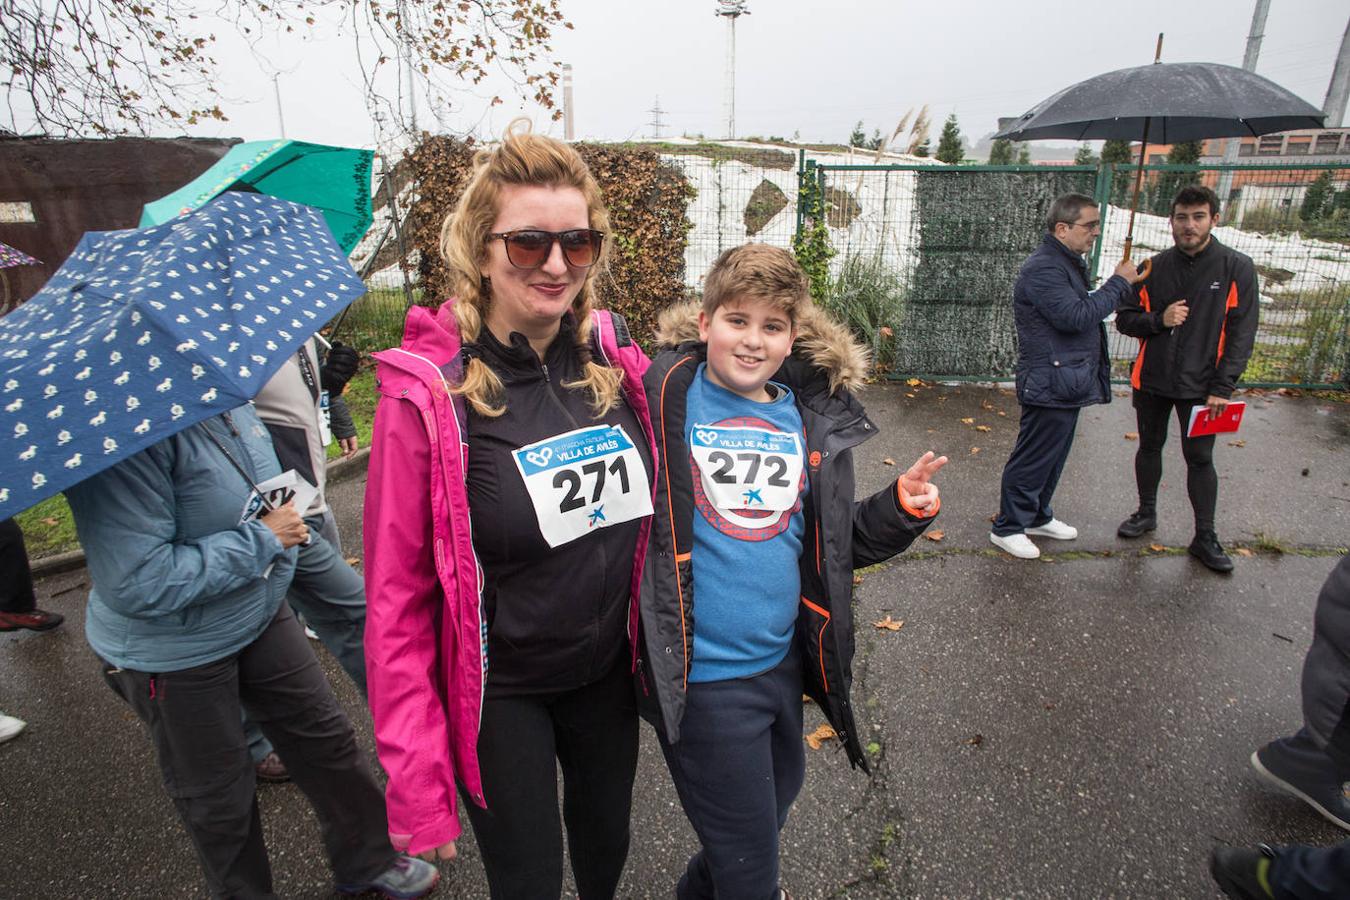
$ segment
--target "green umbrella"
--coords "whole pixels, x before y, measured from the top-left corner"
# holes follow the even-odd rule
[[[373,222],[370,191],[373,151],[285,140],[247,142],[234,146],[220,160],[187,185],[144,206],[139,227],[156,225],[203,205],[224,191],[253,191],[313,207],[321,211],[342,251],[350,253]]]

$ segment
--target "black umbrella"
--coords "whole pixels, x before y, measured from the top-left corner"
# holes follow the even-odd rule
[[[1253,136],[1288,130],[1323,127],[1324,117],[1318,109],[1272,81],[1241,68],[1213,63],[1159,63],[1163,35],[1159,35],[1154,64],[1106,73],[1072,85],[1040,103],[995,135],[996,139],[1132,140],[1143,135],[1124,258],[1130,260],[1134,218],[1139,196],[1150,135],[1163,144],[1222,137]]]

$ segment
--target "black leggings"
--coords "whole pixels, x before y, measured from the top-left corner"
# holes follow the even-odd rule
[[[638,752],[638,722],[630,677],[622,660],[609,675],[597,682],[568,692],[488,698],[484,704],[477,748],[487,809],[478,808],[461,788],[460,795],[471,822],[494,900],[557,900],[562,891],[562,840],[557,801],[557,769],[560,764],[563,777],[563,811],[574,877],[580,900],[608,900],[614,896],[628,853],[631,797]]]
[[[20,526],[12,518],[0,521],[0,611],[14,613],[28,613],[36,609],[36,600],[30,567]]]
[[[1192,407],[1205,404],[1203,399],[1178,399],[1163,397],[1144,391],[1136,391],[1133,396],[1139,434],[1139,447],[1134,460],[1140,512],[1155,513],[1157,492],[1162,473],[1162,450],[1168,435],[1168,414],[1174,409],[1180,426],[1183,455],[1187,465],[1187,489],[1195,520],[1196,533],[1213,533],[1218,482],[1213,462],[1214,435],[1191,438],[1185,436]]]

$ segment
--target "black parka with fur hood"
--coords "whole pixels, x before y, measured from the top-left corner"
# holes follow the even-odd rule
[[[854,641],[851,607],[854,569],[886,560],[907,547],[933,520],[903,507],[896,484],[856,502],[851,450],[877,432],[850,388],[860,385],[867,368],[867,354],[844,328],[814,308],[797,324],[798,336],[793,352],[773,379],[793,390],[805,430],[809,490],[803,507],[806,521],[801,562],[801,592],[795,636],[803,659],[805,692],[820,705],[855,766],[867,767],[849,698]],[[671,308],[662,315],[658,330],[659,352],[644,379],[659,450],[653,523],[640,597],[641,642],[637,671],[640,710],[672,742],[679,741],[696,613],[692,599],[693,477],[685,440],[686,394],[707,348],[698,341],[698,305],[690,303]]]

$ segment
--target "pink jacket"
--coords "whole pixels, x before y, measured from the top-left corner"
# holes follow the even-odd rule
[[[378,403],[371,446],[364,510],[364,570],[368,606],[365,636],[369,698],[380,761],[389,775],[386,797],[390,839],[396,849],[417,854],[457,839],[461,831],[456,806],[457,778],[477,804],[485,807],[476,748],[487,666],[487,628],[481,600],[482,572],[473,549],[465,479],[468,449],[465,404],[447,388],[459,374],[460,341],[450,302],[437,313],[415,306],[408,313],[402,347],[376,353]],[[656,453],[642,377],[650,362],[636,344],[619,345],[623,321],[600,309],[591,316],[601,357],[624,372],[624,393]],[[628,638],[635,648],[638,593],[650,519],[642,523],[633,566]]]

